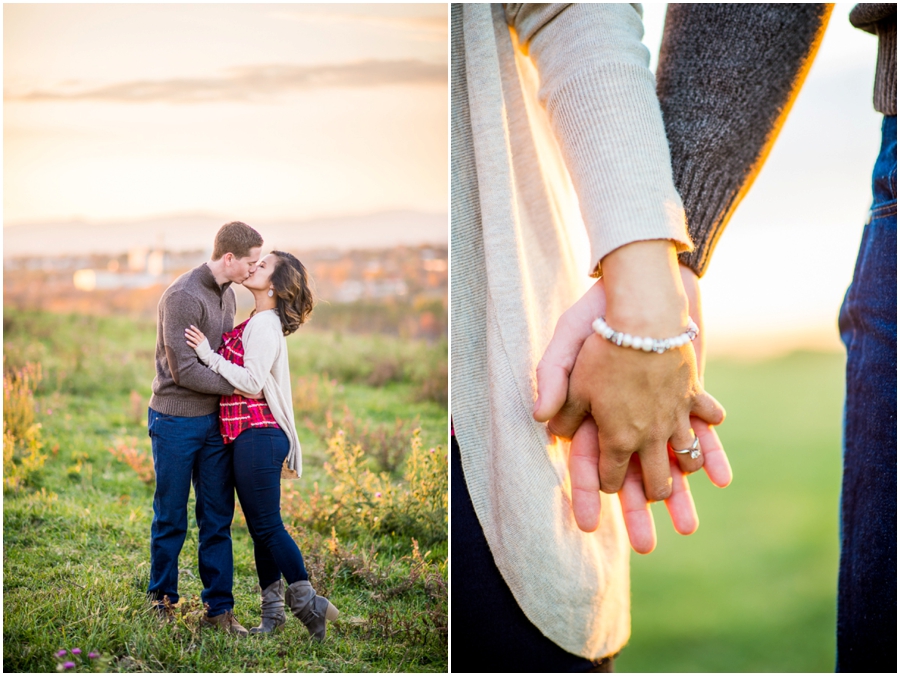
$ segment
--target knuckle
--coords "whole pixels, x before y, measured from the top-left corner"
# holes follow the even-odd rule
[[[623,457],[626,464],[631,453],[637,450],[639,446],[639,436],[633,430],[618,430],[604,435],[601,443],[603,450],[615,457],[620,461],[620,463]]]
[[[561,426],[561,423],[555,418],[548,421],[548,430],[553,435],[565,439],[571,439],[573,433],[565,427]]]
[[[654,501],[662,501],[668,499],[672,492],[672,486],[671,481],[664,483],[656,483],[650,486],[647,490],[647,499]]]

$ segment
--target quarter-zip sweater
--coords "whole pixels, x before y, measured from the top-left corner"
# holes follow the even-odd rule
[[[155,359],[156,363],[156,376],[153,382],[150,408],[160,413],[185,417],[196,417],[218,412],[220,395],[231,395],[235,388],[226,380],[206,367],[187,343],[184,333],[189,326],[194,325],[206,335],[213,350],[219,349],[222,334],[232,330],[236,306],[235,294],[229,283],[219,286],[207,264],[204,263],[178,277],[165,291],[158,305],[157,339]]]

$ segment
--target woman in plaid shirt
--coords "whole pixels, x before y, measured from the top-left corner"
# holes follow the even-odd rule
[[[286,621],[284,602],[319,641],[325,637],[326,620],[335,620],[338,610],[311,587],[301,552],[284,527],[280,512],[280,479],[300,477],[301,455],[293,416],[286,336],[296,331],[309,316],[314,304],[305,267],[290,253],[274,251],[261,260],[256,270],[243,285],[254,295],[255,309],[250,318],[222,337],[224,343],[215,354],[204,336],[194,325],[184,331],[187,341],[203,363],[243,392],[260,394],[252,398],[235,394],[222,397],[220,403],[220,429],[226,443],[233,443],[235,487],[254,543],[254,552],[262,599],[262,622],[251,633],[273,632]]]

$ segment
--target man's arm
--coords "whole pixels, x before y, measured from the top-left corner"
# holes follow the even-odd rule
[[[202,312],[199,301],[185,293],[173,293],[166,298],[161,330],[163,334],[163,338],[168,368],[176,385],[195,391],[210,394],[228,395],[233,394],[235,388],[225,379],[202,364],[193,350],[185,343],[184,330],[192,324],[197,324]]]
[[[694,251],[680,254],[680,261],[702,276],[707,268],[712,252],[730,217],[751,186],[767,156],[804,81],[823,36],[833,6],[828,4],[669,3],[657,74],[657,89],[671,154],[674,181],[684,205]]]

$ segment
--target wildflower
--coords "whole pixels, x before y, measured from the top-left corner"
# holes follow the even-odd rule
[[[91,651],[88,655],[88,656],[90,659],[94,659],[99,657],[99,653]]]
[[[382,495],[381,492],[376,492],[375,497],[377,498],[381,498]]]
[[[433,449],[432,447],[429,451],[429,453],[433,454],[435,451],[434,447]]]
[[[66,656],[67,652],[65,649],[62,649],[57,652],[57,657],[61,658],[65,656]]]
[[[71,651],[73,655],[80,655],[82,651],[78,648],[75,648]]]
[[[68,661],[63,664],[63,668],[67,670],[70,669],[74,668],[76,666],[74,662]]]

